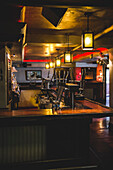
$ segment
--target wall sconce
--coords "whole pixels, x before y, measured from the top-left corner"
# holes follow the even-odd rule
[[[73,58],[73,54],[72,53],[69,49],[69,34],[67,34],[68,38],[68,48],[67,52],[64,53],[64,63],[72,63]]]
[[[46,63],[45,66],[46,69],[49,69],[50,68],[49,63]]]
[[[61,62],[60,58],[57,58],[55,62],[55,66],[57,67],[61,67]]]
[[[82,46],[83,50],[92,50],[94,47],[94,33],[89,31],[89,16],[93,13],[89,12],[85,12],[85,14],[83,15],[87,16],[87,31],[82,34]]]

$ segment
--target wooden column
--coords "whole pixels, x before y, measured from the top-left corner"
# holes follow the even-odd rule
[[[110,94],[110,107],[112,107],[113,109],[113,48],[109,50],[109,63],[110,77],[110,86],[109,90]],[[113,129],[113,119],[111,116],[110,123],[110,128]]]

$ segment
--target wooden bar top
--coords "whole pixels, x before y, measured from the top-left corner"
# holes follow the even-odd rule
[[[99,103],[89,100],[83,99],[85,100],[78,100],[75,105],[75,107],[74,109],[68,108],[61,108],[61,109],[56,111],[52,111],[52,109],[41,109],[35,108],[29,109],[23,109],[8,111],[4,110],[0,110],[0,119],[7,118],[40,118],[45,118],[49,117],[53,118],[64,117],[62,118],[69,117],[79,117],[83,118],[83,116],[94,117],[100,117],[113,116],[113,109],[109,107],[107,107]]]
[[[66,86],[70,86],[71,88],[71,86],[76,87],[80,86],[78,84],[70,83],[66,83]]]

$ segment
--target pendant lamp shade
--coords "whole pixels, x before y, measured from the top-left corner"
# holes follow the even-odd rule
[[[94,47],[94,33],[90,31],[89,30],[89,18],[92,14],[92,12],[85,12],[84,14],[87,18],[87,31],[85,31],[82,35],[82,46],[83,50],[92,50]]]
[[[50,68],[49,63],[46,63],[45,68],[48,69]]]
[[[51,61],[49,64],[50,69],[51,68],[54,68],[54,64],[55,66],[54,62]]]
[[[94,47],[94,33],[92,32],[86,32],[82,34],[82,46],[83,50],[92,50]]]
[[[57,58],[55,62],[55,66],[58,67],[62,66],[61,65],[61,62],[60,58]]]
[[[73,55],[72,52],[68,51],[64,53],[64,63],[72,63],[73,59]]]

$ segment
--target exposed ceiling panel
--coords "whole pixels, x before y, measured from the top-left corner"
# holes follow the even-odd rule
[[[0,32],[1,42],[9,42],[16,41],[21,28],[17,22],[20,18],[22,6],[19,5],[26,5],[25,18],[25,23],[27,23],[27,28],[26,41],[27,45],[25,48],[25,55],[26,59],[35,59],[42,58],[51,56],[57,56],[58,50],[57,52],[57,48],[61,54],[66,50],[68,45],[67,42],[67,33],[69,36],[69,45],[70,49],[80,49],[81,45],[81,36],[82,32],[86,30],[87,26],[87,19],[84,14],[87,12],[91,13],[89,20],[89,26],[90,30],[94,32],[94,36],[95,35],[99,34],[98,38],[95,39],[95,48],[102,47],[111,48],[113,40],[113,29],[110,29],[106,34],[105,30],[113,25],[113,9],[108,0],[93,1],[87,0],[89,1],[65,0],[66,1],[56,0],[53,1],[49,0],[45,1],[39,0],[38,1],[32,0],[27,1],[23,0],[23,1],[12,0],[7,4],[3,3],[4,5],[0,7],[0,14],[1,23]],[[66,10],[61,18],[62,18],[61,22],[56,26],[51,22],[46,19],[42,14],[43,7],[49,8],[53,8],[53,10],[56,8],[66,8]],[[6,2],[5,0],[2,2]]]
[[[113,23],[113,9],[108,8],[92,7],[84,7],[68,8],[63,16],[61,21],[58,25],[57,27],[56,27],[44,17],[42,15],[42,7],[26,7],[26,11],[25,20],[27,24],[27,34],[26,39],[27,45],[26,49],[32,49],[32,52],[30,53],[26,50],[25,56],[27,60],[28,58],[33,59],[39,58],[39,56],[44,58],[51,56],[51,53],[55,56],[56,56],[56,49],[59,48],[59,52],[62,54],[66,50],[67,46],[67,33],[69,36],[69,46],[72,48],[76,48],[76,47],[81,45],[81,35],[83,31],[86,31],[87,27],[87,17],[84,15],[87,11],[91,14],[89,18],[89,29],[94,32],[94,36],[101,32],[110,27]],[[111,46],[112,37],[109,37],[109,42],[105,44],[105,41],[102,37],[102,42],[100,36],[95,42],[95,48],[102,47],[110,48]],[[51,52],[50,49],[48,54],[45,52],[47,47],[51,45],[51,44],[54,46],[54,50]],[[57,44],[59,44],[59,47],[57,47]],[[43,47],[39,48],[39,45]],[[66,48],[62,48],[62,44],[64,47]]]
[[[62,20],[63,16],[65,13],[67,9],[68,8],[57,8],[43,7],[42,10],[42,15],[51,23],[56,27],[59,25]]]

